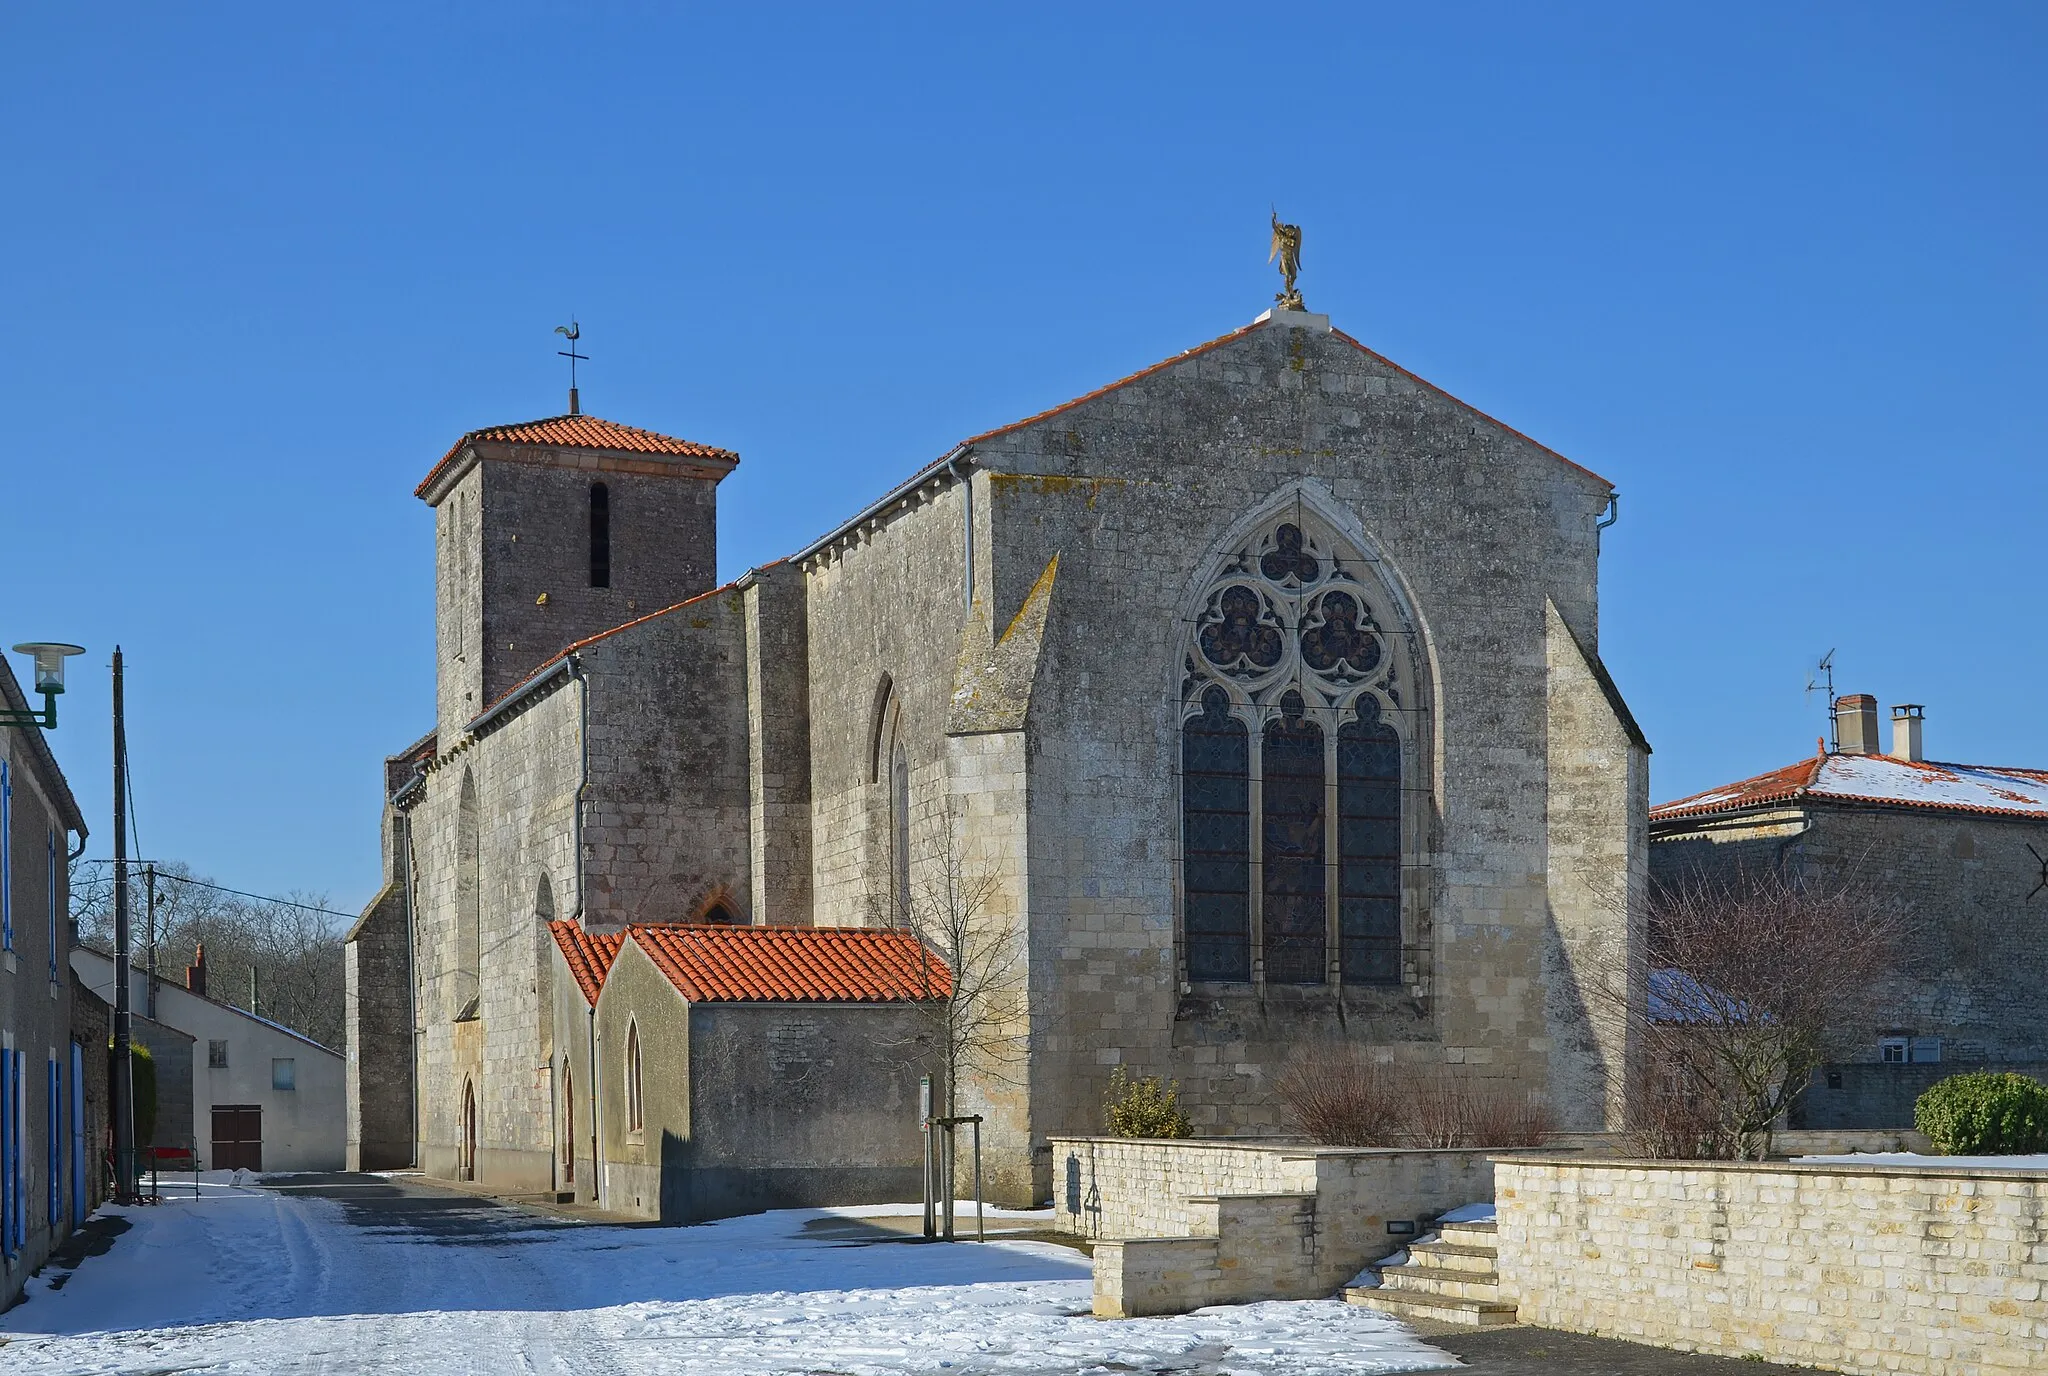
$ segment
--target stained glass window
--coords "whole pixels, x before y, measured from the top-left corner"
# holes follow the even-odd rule
[[[1225,690],[1212,685],[1202,697],[1202,712],[1185,724],[1183,735],[1183,830],[1185,939],[1188,977],[1195,980],[1244,981],[1250,978],[1249,742],[1245,724],[1231,715]]]
[[[1305,705],[1300,693],[1290,691],[1282,698],[1281,715],[1266,726],[1263,747],[1263,943],[1266,980],[1286,984],[1318,984],[1326,980],[1327,918],[1325,855],[1324,741],[1321,727],[1304,717]]]
[[[1268,984],[1318,985],[1330,979],[1332,942],[1345,983],[1398,983],[1401,977],[1402,739],[1393,719],[1404,709],[1401,655],[1375,612],[1385,587],[1319,521],[1298,516],[1263,526],[1225,556],[1197,602],[1184,647],[1182,770],[1183,934],[1189,980],[1249,981],[1258,969]]]
[[[1380,720],[1379,704],[1368,696],[1359,702],[1354,715],[1339,726],[1337,743],[1339,878],[1339,925],[1342,977],[1348,983],[1398,983],[1400,979],[1401,764],[1399,739],[1392,727]]]

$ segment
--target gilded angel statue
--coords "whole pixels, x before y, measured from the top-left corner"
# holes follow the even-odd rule
[[[1275,296],[1276,303],[1281,309],[1299,311],[1304,309],[1303,299],[1295,284],[1300,267],[1302,232],[1300,226],[1279,222],[1276,208],[1272,214],[1272,236],[1269,263],[1277,257],[1284,282],[1284,290]]]

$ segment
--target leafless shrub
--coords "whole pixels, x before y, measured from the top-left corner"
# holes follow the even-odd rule
[[[1773,870],[1723,877],[1693,876],[1651,894],[1645,938],[1633,948],[1611,950],[1593,990],[1594,1012],[1640,1050],[1632,1075],[1628,1126],[1636,1148],[1648,1154],[1759,1160],[1768,1153],[1771,1129],[1821,1065],[1841,1053],[1844,1016],[1869,1004],[1878,986],[1898,970],[1911,933],[1905,913],[1878,891],[1853,879],[1804,879]]]
[[[1316,1143],[1333,1146],[1384,1147],[1398,1144],[1399,1089],[1391,1068],[1373,1062],[1365,1048],[1345,1043],[1321,1042],[1298,1048],[1275,1081],[1275,1089],[1295,1125]]]
[[[1556,1116],[1546,1100],[1496,1081],[1470,1081],[1465,1090],[1465,1127],[1467,1140],[1456,1145],[1495,1148],[1539,1147],[1557,1132]]]
[[[1510,1085],[1457,1074],[1444,1067],[1401,1067],[1374,1063],[1367,1048],[1344,1043],[1318,1043],[1302,1048],[1290,1060],[1274,1086],[1296,1127],[1320,1144],[1334,1146],[1452,1148],[1537,1146],[1556,1130],[1549,1106]]]

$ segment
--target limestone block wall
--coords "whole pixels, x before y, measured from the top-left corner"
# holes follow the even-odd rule
[[[811,922],[812,843],[810,799],[809,656],[804,575],[788,563],[777,563],[743,579],[745,617],[750,819],[751,900],[755,922],[803,925]]]
[[[587,749],[589,774],[582,838],[588,886],[583,909],[585,925],[603,928],[638,922],[693,921],[720,902],[741,922],[753,921],[750,800],[751,752],[748,714],[746,598],[736,589],[723,589],[595,642],[578,655],[590,687]]]
[[[383,822],[386,883],[348,933],[344,946],[344,998],[346,1130],[345,1159],[349,1170],[392,1169],[412,1164],[414,1150],[413,1081],[414,1023],[410,928],[406,904],[407,844],[404,818],[387,805]]]
[[[1055,1230],[1099,1239],[1184,1237],[1196,1233],[1196,1213],[1188,1201],[1205,1196],[1313,1193],[1316,1185],[1316,1152],[1297,1144],[1263,1144],[1195,1139],[1183,1140],[1053,1136],[1047,1140],[1053,1156]]]
[[[1814,1365],[1843,1372],[1976,1376],[2039,1371],[2048,1338],[2048,1172],[1925,1168],[1572,1161],[1527,1157],[1496,1162],[1501,1293],[1516,1298],[1522,1322],[1698,1351]]]
[[[890,869],[886,770],[876,771],[885,731],[900,731],[912,777],[913,866],[932,865],[948,832],[931,821],[945,813],[944,734],[964,616],[964,526],[968,504],[960,483],[943,475],[877,518],[870,526],[805,562],[807,636],[810,660],[809,705],[813,912],[816,925],[867,925],[878,900],[886,901]]]
[[[509,1188],[546,1189],[551,1181],[549,1064],[552,1036],[552,968],[542,960],[550,946],[542,918],[573,914],[576,895],[576,796],[582,779],[580,686],[566,682],[498,721],[483,735],[458,741],[431,766],[419,801],[410,810],[415,871],[415,967],[419,988],[418,1087],[419,1165],[433,1175],[455,1174],[464,1084],[474,1084],[478,1107],[478,1176]],[[477,800],[476,860],[477,971],[462,968],[470,946],[460,927],[469,920],[462,855],[461,800],[465,777]],[[479,1000],[475,1017],[454,1021],[472,995]]]

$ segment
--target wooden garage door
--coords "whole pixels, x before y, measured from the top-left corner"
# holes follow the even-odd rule
[[[261,1105],[215,1105],[212,1110],[211,1168],[217,1170],[236,1169],[261,1170]]]

